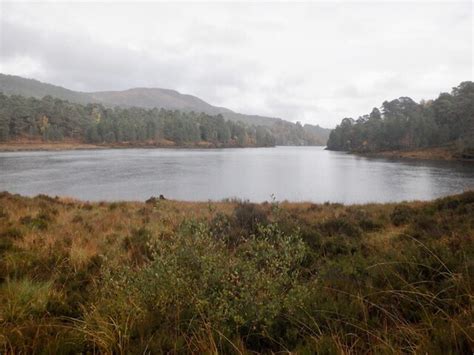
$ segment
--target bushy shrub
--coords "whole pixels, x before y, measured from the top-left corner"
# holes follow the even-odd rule
[[[427,237],[432,238],[439,238],[442,234],[442,227],[438,221],[435,217],[428,215],[423,214],[419,215],[416,215],[413,219],[406,233],[414,237],[419,238]]]
[[[209,227],[211,235],[218,240],[224,241],[227,245],[232,246],[236,246],[239,242],[243,240],[237,231],[234,230],[233,225],[233,221],[231,217],[225,214],[218,212],[212,219],[209,224]]]
[[[125,250],[129,251],[132,259],[134,263],[139,264],[147,261],[151,259],[152,255],[152,251],[150,243],[152,239],[152,235],[150,231],[143,227],[138,229],[133,230],[131,235],[126,237],[123,241],[123,246]]]
[[[250,234],[256,232],[258,225],[263,225],[268,223],[268,219],[267,215],[261,206],[247,201],[245,202],[240,202],[237,206],[234,211],[234,216],[237,226]]]
[[[340,217],[336,217],[328,220],[324,222],[319,225],[319,229],[322,235],[329,236],[337,236],[344,235],[348,237],[361,237],[361,230],[358,224],[355,223],[348,218]]]
[[[176,344],[180,337],[189,334],[188,341],[199,346],[200,342],[212,335],[221,351],[230,346],[225,337],[233,337],[236,331],[245,341],[247,347],[256,351],[278,345],[266,335],[266,330],[284,327],[288,322],[284,316],[286,307],[293,307],[298,298],[292,288],[298,282],[299,268],[306,252],[305,245],[297,235],[283,235],[275,225],[259,226],[255,235],[240,243],[231,255],[225,243],[216,239],[204,223],[190,222],[180,228],[181,234],[172,240],[158,239],[153,248],[153,260],[142,269],[111,273],[111,281],[107,286],[115,297],[101,299],[104,304],[97,311],[110,310],[120,319],[126,319],[121,315],[128,310],[115,304],[115,300],[131,297],[137,310],[146,310],[153,318],[143,319],[136,327],[141,335],[154,339],[162,351],[173,350],[158,339],[174,339],[168,346]],[[213,329],[219,329],[218,333],[206,328],[206,324],[212,324]]]
[[[390,215],[390,219],[392,223],[396,226],[400,226],[408,223],[413,217],[415,213],[415,211],[411,207],[404,205],[397,205],[394,209]]]
[[[29,216],[25,216],[19,219],[21,224],[33,229],[44,230],[46,230],[51,222],[55,219],[54,218],[50,212],[43,210],[41,210],[35,217]],[[52,212],[53,214],[56,213],[57,215],[57,210],[56,212]]]
[[[380,221],[378,221],[370,214],[365,210],[363,209],[358,208],[352,214],[347,217],[349,218],[353,216],[353,217],[357,222],[360,228],[364,231],[376,231],[382,229],[383,225]]]

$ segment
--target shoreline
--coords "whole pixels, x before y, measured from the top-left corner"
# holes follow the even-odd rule
[[[41,142],[21,143],[10,142],[6,143],[0,143],[0,152],[14,152],[37,151],[61,151],[84,150],[120,149],[215,149],[238,148],[272,148],[276,146],[243,146],[227,145],[205,144],[191,144],[187,145],[163,144],[129,144],[125,143],[117,144],[97,144],[61,142],[56,143],[52,142],[45,143]]]
[[[360,156],[374,158],[396,159],[411,160],[441,161],[462,162],[474,162],[474,159],[464,158],[458,153],[452,149],[446,148],[425,148],[427,149],[407,150],[396,150],[376,152],[347,152],[350,154],[354,154]]]
[[[379,205],[385,205],[390,206],[404,204],[421,204],[430,203],[437,200],[474,192],[474,188],[466,188],[461,191],[452,193],[445,195],[436,196],[427,199],[417,198],[398,200],[376,201],[371,200],[355,202],[325,201],[299,200],[290,200],[286,199],[280,200],[263,200],[257,201],[244,199],[237,197],[225,197],[221,199],[192,200],[188,199],[179,199],[166,196],[162,194],[158,195],[152,195],[144,199],[90,199],[78,197],[71,195],[57,195],[49,193],[26,194],[14,192],[6,190],[0,190],[0,199],[5,196],[9,196],[27,199],[43,199],[55,202],[66,202],[84,204],[95,204],[99,205],[110,204],[136,204],[163,203],[193,205],[208,209],[209,204],[226,205],[236,205],[240,203],[247,203],[264,206],[270,206],[273,204],[284,206],[313,206],[317,205],[324,206],[329,206],[352,207],[356,208]]]

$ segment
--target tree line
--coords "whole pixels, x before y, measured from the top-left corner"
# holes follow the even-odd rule
[[[372,112],[357,119],[345,118],[331,133],[326,147],[331,150],[366,152],[374,152],[388,150],[405,150],[450,145],[455,145],[459,151],[472,151],[474,147],[474,82],[467,81],[452,89],[451,93],[441,93],[437,99],[417,103],[409,97],[403,97],[390,101],[385,101],[380,108],[373,108]]]
[[[285,145],[305,145],[324,144],[301,125],[287,122],[279,122],[271,127],[255,125],[248,125],[238,122],[226,121],[221,114],[213,116],[203,113],[175,111],[162,109],[126,108],[107,108],[100,104],[92,103],[85,105],[70,102],[49,96],[39,99],[15,95],[9,96],[0,93],[0,142],[23,138],[41,139],[45,141],[59,141],[67,139],[90,143],[108,144],[128,142],[137,143],[159,144],[165,141],[170,141],[178,145],[194,144],[200,142],[206,142],[216,146],[264,146]]]

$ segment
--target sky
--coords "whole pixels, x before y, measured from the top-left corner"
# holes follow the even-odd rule
[[[332,128],[345,117],[356,117],[368,113],[384,101],[407,95],[417,100],[434,98],[465,80],[473,80],[473,3],[468,0],[439,2],[423,1],[374,2],[243,2],[239,3],[221,2],[87,2],[78,3],[68,2],[0,2],[0,72],[27,77],[81,91],[121,90],[133,87],[157,87],[173,89],[197,96],[213,105],[226,107],[240,113],[265,115]]]

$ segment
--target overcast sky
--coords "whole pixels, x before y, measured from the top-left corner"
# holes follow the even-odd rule
[[[28,77],[81,91],[119,90],[135,87],[163,87],[195,95],[214,105],[223,106],[238,112],[274,116],[333,128],[344,117],[358,117],[386,100],[408,95],[416,100],[432,98],[473,77],[473,10],[472,1],[460,2],[416,2],[258,3],[76,3],[0,3],[0,72]]]

